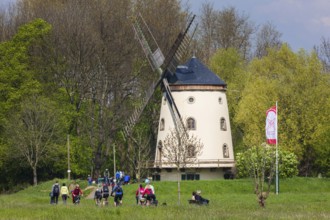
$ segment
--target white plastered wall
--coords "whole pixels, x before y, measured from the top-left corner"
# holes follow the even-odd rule
[[[200,163],[195,166],[204,167],[232,167],[234,163],[234,156],[229,115],[225,91],[174,91],[172,94],[176,104],[183,119],[185,120],[191,116],[196,121],[196,130],[189,131],[200,138],[204,145],[203,152],[198,158],[199,161],[208,161],[207,164]],[[159,122],[163,118],[165,121],[165,126],[163,131],[158,131],[157,143],[161,140],[163,141],[170,130],[174,128],[174,125],[168,104],[163,97]],[[226,122],[226,131],[222,131],[220,128],[220,118],[225,118]],[[223,144],[226,144],[228,148],[229,154],[229,158],[224,158],[223,149]],[[191,97],[195,99],[192,104],[187,100]],[[157,147],[156,152],[156,161],[159,152]],[[211,161],[218,161],[212,165]]]

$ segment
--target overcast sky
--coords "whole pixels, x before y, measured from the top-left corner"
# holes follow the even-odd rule
[[[330,36],[330,0],[207,0],[186,0],[190,3],[195,14],[198,15],[199,12],[203,3],[208,2],[213,4],[215,10],[221,10],[225,7],[233,6],[241,14],[243,13],[249,16],[250,20],[257,25],[260,25],[270,21],[282,35],[282,40],[288,43],[294,51],[303,48],[309,51],[313,48],[314,45],[320,45],[322,36],[329,40]]]
[[[261,25],[267,22],[271,22],[282,35],[282,40],[290,45],[294,51],[303,48],[309,51],[313,48],[314,45],[320,45],[322,36],[329,40],[330,36],[330,0],[183,0],[189,2],[194,13],[198,16],[200,10],[203,3],[208,2],[212,3],[215,10],[221,10],[225,7],[233,6],[240,14],[243,13],[249,16],[250,20],[257,25]],[[16,0],[0,0],[0,7],[2,7],[9,2],[13,2]]]

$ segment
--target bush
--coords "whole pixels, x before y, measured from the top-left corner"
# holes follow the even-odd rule
[[[288,178],[292,177],[297,176],[298,172],[298,167],[297,169],[298,163],[297,157],[294,153],[282,150],[279,150],[279,176],[283,178]],[[236,158],[237,179],[238,178],[242,178],[249,177],[250,175],[250,164],[247,163],[248,159],[247,160],[247,155],[256,155],[256,148],[251,148],[246,151],[242,153],[237,153],[235,158]],[[274,150],[275,152],[275,148],[270,147],[266,147],[266,157],[272,157],[275,155]],[[269,164],[267,169],[270,169],[271,164]],[[271,158],[267,161],[272,161]],[[273,159],[274,163],[275,163],[275,158]]]

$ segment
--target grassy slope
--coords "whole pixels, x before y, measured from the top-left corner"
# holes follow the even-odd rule
[[[135,191],[138,185],[132,184],[124,187],[124,206],[117,208],[112,206],[104,207],[96,207],[92,200],[88,200],[83,198],[79,206],[72,205],[70,200],[66,206],[61,203],[55,206],[49,204],[49,193],[53,181],[44,183],[27,189],[12,195],[0,195],[0,219],[108,219],[112,218],[121,219],[220,219],[330,219],[330,179],[295,178],[291,179],[282,180],[280,184],[280,194],[276,196],[273,193],[267,200],[265,209],[260,208],[257,203],[256,197],[253,193],[253,185],[251,180],[228,180],[206,181],[187,181],[181,182],[181,205],[178,207],[177,182],[154,182],[157,198],[159,200],[160,206],[156,208],[152,207],[140,207],[135,205]],[[202,195],[211,201],[209,206],[202,206],[188,205],[187,201],[191,196],[191,192],[198,189],[202,189]],[[87,186],[85,182],[79,182],[83,189]],[[167,202],[167,206],[161,206],[162,202]],[[86,197],[89,192],[85,192]]]

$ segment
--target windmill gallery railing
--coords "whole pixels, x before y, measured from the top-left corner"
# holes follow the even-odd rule
[[[184,162],[184,167],[187,168],[215,168],[230,167],[234,167],[235,163],[234,160],[230,159],[198,159],[200,160],[196,160],[189,162]],[[142,162],[142,167],[147,168],[176,168],[175,162],[167,161],[163,161],[155,160],[157,161],[151,160],[147,161]]]

